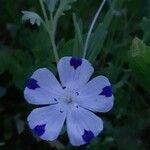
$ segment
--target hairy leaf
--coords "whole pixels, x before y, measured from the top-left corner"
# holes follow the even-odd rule
[[[150,89],[150,78],[149,80],[150,74],[150,47],[146,46],[143,41],[142,41],[137,38],[135,38],[132,43],[130,53],[130,66],[134,74],[133,76],[135,77],[137,82],[141,84],[144,88]]]
[[[42,0],[44,1],[47,8],[50,12],[54,12],[55,10],[55,8],[59,0]]]

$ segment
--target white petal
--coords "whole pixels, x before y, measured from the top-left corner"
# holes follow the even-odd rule
[[[87,109],[98,112],[106,112],[110,110],[113,106],[114,100],[114,96],[113,98],[111,86],[109,81],[106,77],[102,76],[98,76],[90,81],[80,90],[79,95],[77,98],[77,101],[79,105]]]
[[[94,70],[92,66],[87,60],[74,57],[64,57],[62,58],[61,58],[57,65],[60,79],[63,86],[66,87],[70,87],[75,89],[83,85],[87,82],[88,82],[88,81],[92,74]]]
[[[59,83],[55,77],[49,70],[45,68],[41,68],[41,69],[36,70],[30,78],[27,83],[27,85],[24,91],[24,96],[29,103],[34,104],[50,104],[56,102],[55,100],[59,97],[58,96],[62,89],[61,85]]]
[[[71,144],[75,146],[79,146],[85,144],[89,142],[103,130],[103,121],[101,119],[91,112],[87,110],[80,107],[74,107],[69,113],[68,111],[67,118],[67,130],[69,138]]]
[[[29,11],[22,11],[23,15],[22,18],[23,22],[29,20],[32,25],[35,24],[37,24],[39,26],[41,23],[42,18],[41,20],[41,18],[37,13]]]
[[[59,104],[55,104],[57,105],[52,105],[35,109],[32,111],[28,117],[28,123],[30,127],[33,131],[33,133],[40,137],[41,139],[49,141],[55,140],[59,135],[65,120],[66,114],[66,110],[63,110],[60,106]]]

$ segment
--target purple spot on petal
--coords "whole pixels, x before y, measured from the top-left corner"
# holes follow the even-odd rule
[[[102,95],[107,97],[111,97],[112,95],[112,87],[111,86],[107,86],[103,88],[101,93],[98,95]]]
[[[32,78],[30,78],[27,82],[27,86],[29,89],[36,90],[34,89],[39,88],[41,87],[37,84],[37,80],[36,80]]]
[[[81,66],[82,62],[82,59],[81,58],[73,57],[72,57],[70,61],[70,65],[73,66],[75,70],[80,66]]]
[[[45,130],[45,128],[46,124],[42,124],[44,125],[37,125],[33,130],[33,131],[36,135],[41,136],[44,134]]]
[[[90,131],[88,131],[84,129],[84,134],[82,136],[83,140],[87,143],[91,141],[94,137],[94,136],[93,132],[89,130]]]

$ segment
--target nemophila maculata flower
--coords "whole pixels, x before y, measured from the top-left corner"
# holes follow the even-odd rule
[[[22,19],[23,22],[29,21],[32,25],[36,25],[35,24],[39,26],[40,26],[41,22],[41,18],[37,13],[29,11],[22,11],[23,14]]]
[[[44,140],[51,141],[55,140],[59,135],[63,126],[64,122],[66,121],[67,132],[71,144],[77,146],[88,143],[95,137],[103,130],[103,121],[97,116],[92,112],[108,112],[112,108],[114,99],[113,97],[111,85],[109,81],[106,77],[102,76],[98,76],[93,79],[89,81],[90,78],[94,70],[92,66],[86,59],[82,59],[73,57],[64,57],[59,60],[57,67],[60,79],[61,84],[55,77],[48,69],[44,68],[39,69],[35,71],[28,81],[25,89],[24,94],[25,98],[29,103],[37,105],[47,105],[42,107],[34,109],[29,115],[27,119],[28,123],[34,134],[35,134]]]

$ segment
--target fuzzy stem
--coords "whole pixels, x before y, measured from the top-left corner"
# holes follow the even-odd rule
[[[53,52],[55,57],[56,63],[57,63],[59,59],[56,45],[55,40],[55,33],[54,35],[53,31],[50,30],[54,30],[53,27],[51,29],[50,26],[49,21],[47,16],[45,8],[42,0],[39,0],[41,6],[45,21],[46,22],[45,26],[50,38],[52,45]]]
[[[44,5],[42,0],[39,0],[40,4],[44,17],[45,20],[47,25],[49,24],[48,21],[49,23],[48,19]]]

